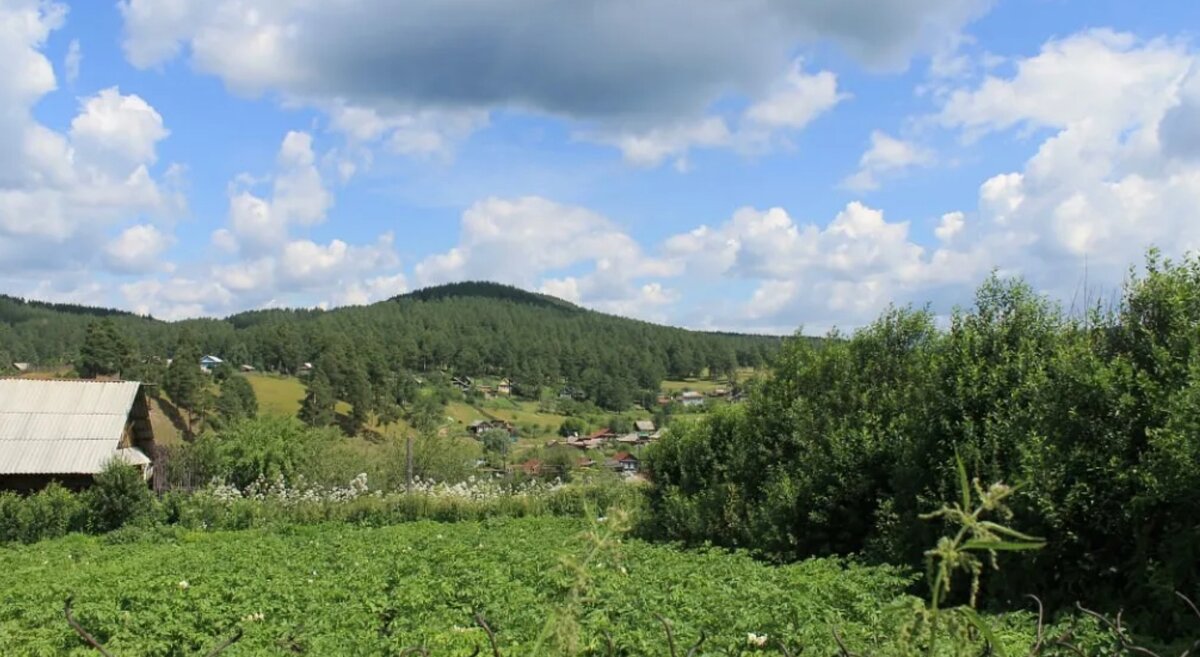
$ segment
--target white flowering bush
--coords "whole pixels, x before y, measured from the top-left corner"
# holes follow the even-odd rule
[[[283,477],[259,478],[243,489],[218,479],[193,494],[177,494],[164,504],[163,522],[201,529],[235,530],[261,526],[339,522],[378,526],[423,519],[446,521],[474,520],[492,517],[516,517],[558,515],[578,516],[588,512],[600,513],[616,503],[634,509],[641,501],[640,492],[627,485],[611,482],[603,484],[529,480],[517,482],[501,477],[471,477],[464,481],[452,483],[417,478],[408,491],[371,490],[366,474],[359,474],[343,486],[324,486],[312,484],[298,476],[290,480]]]

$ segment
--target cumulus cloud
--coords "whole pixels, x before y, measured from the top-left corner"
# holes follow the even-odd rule
[[[660,306],[669,301],[668,292],[647,279],[672,275],[675,271],[672,264],[646,254],[638,242],[607,218],[586,208],[561,204],[539,197],[532,196],[512,199],[490,198],[476,203],[462,215],[459,244],[445,252],[429,256],[415,267],[416,281],[423,286],[453,281],[485,279],[499,281],[531,289],[542,289],[551,294],[596,308],[619,309],[627,314],[635,314],[642,302]]]
[[[931,52],[990,6],[990,0],[851,0],[834,3],[763,0],[731,4],[720,0],[568,3],[550,8],[539,0],[520,0],[500,5],[484,0],[415,0],[399,12],[382,0],[277,3],[269,0],[121,0],[126,58],[138,68],[157,67],[185,53],[196,69],[220,77],[230,88],[245,94],[277,93],[290,103],[310,104],[328,111],[334,128],[367,143],[384,137],[394,153],[446,157],[458,142],[487,124],[492,110],[514,110],[566,118],[597,141],[619,146],[630,162],[643,165],[673,158],[685,169],[687,148],[729,145],[731,136],[709,112],[718,100],[738,96],[752,103],[739,144],[771,142],[778,130],[799,130],[842,98],[832,73],[805,74],[798,66],[781,78],[797,46],[834,42],[871,67],[902,69],[914,54]],[[348,176],[358,165],[348,160],[341,166]]]
[[[719,93],[765,85],[798,43],[833,40],[870,64],[902,66],[913,53],[925,50],[988,8],[984,0],[858,0],[834,3],[801,3],[771,0],[732,4],[715,1],[650,0],[636,3],[574,3],[551,10],[536,0],[500,5],[480,0],[417,0],[400,12],[379,1],[273,3],[265,0],[122,0],[126,55],[137,67],[157,66],[187,49],[196,67],[220,76],[232,87],[246,91],[279,90],[300,97],[345,98],[354,104],[378,107],[389,103],[449,107],[529,107],[555,114],[592,118],[617,115],[680,115],[705,107]]]
[[[141,97],[110,88],[80,99],[79,109],[66,133],[53,130],[34,118],[31,108],[58,86],[53,67],[42,51],[51,33],[63,25],[67,8],[57,3],[27,0],[6,3],[0,9],[0,140],[8,146],[0,156],[0,273],[39,282],[51,267],[58,276],[93,265],[106,265],[125,272],[127,263],[104,249],[112,230],[134,221],[169,217],[181,211],[182,199],[165,177],[156,179],[151,170],[157,159],[157,144],[169,135],[160,114]]]
[[[212,232],[211,240],[216,249],[215,256],[168,276],[131,283],[120,288],[128,306],[166,318],[227,314],[252,308],[281,305],[318,306],[368,303],[392,296],[407,285],[391,233],[381,235],[374,243],[354,244],[336,238],[320,243],[302,234],[324,221],[335,200],[317,167],[318,158],[310,133],[290,130],[281,141],[273,172],[261,178],[242,173],[230,183],[228,224]],[[110,247],[114,259],[117,253],[138,252],[141,256],[128,255],[129,269],[149,263],[154,248],[162,249],[145,230],[125,234]]]
[[[142,273],[158,269],[169,269],[173,266],[159,259],[172,242],[172,238],[153,225],[143,224],[128,227],[105,246],[104,253],[109,267],[116,271],[131,273]]]
[[[1156,245],[1173,252],[1200,247],[1200,224],[1193,217],[1200,200],[1200,165],[1182,155],[1187,149],[1189,128],[1179,118],[1187,114],[1194,94],[1190,74],[1196,65],[1196,55],[1180,43],[1162,39],[1146,40],[1107,30],[1091,30],[1046,43],[1036,55],[1016,60],[1011,76],[990,75],[977,86],[961,88],[949,95],[937,118],[969,139],[979,133],[1042,127],[1051,131],[1021,170],[999,173],[981,184],[978,216],[961,225],[952,221],[938,235],[953,234],[955,241],[986,245],[987,257],[999,266],[1024,273],[1046,290],[1065,296],[1076,286],[1086,265],[1092,281],[1116,287],[1130,264],[1138,262],[1146,248]]]
[[[69,44],[68,49],[65,55],[63,64],[65,77],[69,85],[72,84],[78,79],[82,60],[82,51],[80,43],[78,39],[73,39]]]
[[[286,241],[291,226],[309,226],[323,222],[334,201],[332,193],[327,189],[316,164],[311,135],[303,132],[291,131],[284,136],[276,160],[277,170],[270,179],[272,194],[267,199],[246,188],[245,183],[258,182],[249,175],[241,175],[231,187],[229,202],[229,227],[216,230],[211,237],[214,245],[225,251],[240,250],[248,254],[258,254],[278,248]]]
[[[584,136],[590,140],[613,145],[620,149],[626,161],[634,165],[650,167],[659,166],[667,159],[674,158],[678,170],[685,171],[688,167],[688,153],[694,149],[732,148],[745,153],[761,152],[775,146],[777,142],[787,143],[787,135],[800,130],[850,96],[838,89],[836,75],[826,70],[811,74],[804,71],[800,60],[772,85],[758,101],[751,104],[736,117],[708,116],[667,122],[645,129],[621,129]]]
[[[780,327],[803,322],[811,328],[864,323],[892,300],[909,298],[933,287],[974,280],[981,268],[962,255],[943,249],[931,250],[919,245],[911,235],[909,221],[888,222],[881,211],[853,201],[824,226],[796,221],[782,207],[763,210],[742,207],[724,224],[703,227],[669,238],[664,244],[664,256],[679,263],[683,270],[704,279],[727,278],[749,281],[756,287],[738,316],[752,321],[735,326],[762,325]]]
[[[895,138],[880,130],[875,130],[871,136],[871,146],[860,158],[858,171],[843,181],[843,187],[856,191],[867,191],[877,189],[880,185],[879,179],[882,175],[900,172],[911,167],[926,166],[932,163],[934,158],[933,153],[914,142]]]

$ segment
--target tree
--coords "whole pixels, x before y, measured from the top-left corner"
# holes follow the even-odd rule
[[[563,437],[568,437],[574,435],[580,435],[586,430],[586,426],[582,419],[572,417],[568,417],[563,421],[558,430],[558,434]]]
[[[336,400],[333,389],[328,377],[323,370],[316,370],[310,378],[307,388],[307,392],[299,412],[299,417],[305,424],[315,427],[331,426],[336,418],[335,410]]]
[[[357,434],[364,428],[374,407],[370,384],[365,371],[360,367],[354,367],[347,376],[345,400],[351,405],[351,411],[349,417],[349,429],[351,434]]]
[[[221,384],[221,393],[215,403],[217,416],[227,425],[237,420],[257,416],[257,400],[254,392],[248,380],[240,375],[232,375]]]
[[[422,434],[433,434],[441,424],[443,415],[442,404],[436,396],[430,394],[426,394],[418,397],[408,413],[408,420],[415,429]]]
[[[99,376],[109,376],[118,375],[130,365],[131,357],[131,349],[128,342],[119,332],[111,319],[105,318],[90,323],[87,328],[76,366],[77,371],[82,378],[95,378]]]
[[[183,334],[176,347],[174,357],[167,369],[163,387],[165,391],[177,408],[186,411],[188,416],[186,429],[189,434],[194,434],[194,424],[197,413],[203,408],[203,394],[206,384],[199,365],[200,355],[198,348],[191,340],[189,334]]]
[[[617,415],[610,418],[609,425],[609,429],[615,433],[620,434],[626,434],[632,432],[634,428],[633,421],[624,416]]]
[[[502,465],[505,461],[512,443],[512,438],[508,431],[504,429],[491,429],[484,432],[480,437],[480,441],[486,453],[498,459]]]
[[[95,476],[94,485],[84,494],[89,512],[90,530],[104,532],[113,530],[147,516],[153,511],[153,498],[146,481],[138,469],[127,464],[114,460],[107,464],[102,471]]]

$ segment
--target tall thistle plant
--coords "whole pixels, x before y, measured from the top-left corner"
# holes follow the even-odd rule
[[[994,483],[985,489],[977,479],[969,480],[962,458],[955,454],[961,499],[920,517],[926,520],[940,519],[957,529],[952,535],[942,536],[936,547],[926,552],[930,590],[930,604],[923,614],[929,631],[927,654],[934,655],[942,614],[942,604],[951,592],[956,576],[965,575],[970,578],[970,592],[968,604],[950,610],[957,619],[965,620],[968,625],[976,629],[994,649],[996,642],[991,630],[975,611],[983,572],[986,564],[998,570],[998,553],[1037,550],[1044,546],[1043,539],[1032,537],[987,518],[996,517],[1006,523],[1013,515],[1004,502],[1015,490],[1003,483]]]

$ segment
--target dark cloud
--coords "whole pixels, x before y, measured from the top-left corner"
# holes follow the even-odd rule
[[[409,0],[404,3],[364,0],[283,4],[249,0],[233,3],[194,0],[191,8],[158,0],[129,0],[125,5],[127,54],[137,65],[152,65],[174,55],[186,43],[198,68],[221,76],[232,86],[253,91],[272,90],[307,98],[335,98],[380,109],[422,107],[516,107],[588,120],[634,122],[639,119],[699,113],[724,94],[756,94],[785,70],[798,44],[834,40],[871,66],[903,66],[915,51],[955,30],[986,6],[986,0],[485,0]]]

